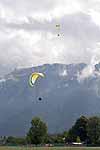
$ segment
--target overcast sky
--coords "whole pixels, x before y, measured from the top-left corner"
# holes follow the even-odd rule
[[[7,68],[7,70],[12,69],[10,68],[27,67],[37,65],[41,65],[47,63],[68,63],[66,64],[83,62],[89,64],[94,64],[100,62],[100,0],[0,0],[0,67],[3,69]],[[56,24],[60,24],[60,29],[56,29]],[[57,36],[58,32],[60,35],[59,37]]]

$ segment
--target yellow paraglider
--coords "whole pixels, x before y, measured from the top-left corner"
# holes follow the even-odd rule
[[[42,77],[43,79],[44,75],[45,74],[38,72],[34,72],[30,77],[30,78],[29,82],[32,87],[33,87],[35,83],[38,79],[40,77]]]

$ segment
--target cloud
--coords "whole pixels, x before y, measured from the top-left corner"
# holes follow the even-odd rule
[[[88,64],[91,66],[93,60],[99,62],[100,55],[99,52],[100,32],[99,21],[97,21],[99,17],[100,13],[99,9],[100,5],[100,2],[96,0],[62,0],[47,0],[42,0],[42,4],[40,0],[35,1],[33,0],[29,1],[25,0],[14,0],[16,1],[11,0],[7,1],[8,0],[0,0],[0,59],[0,65],[4,65],[10,68],[21,67],[25,67],[43,64],[46,63],[68,63],[66,64],[83,62]],[[59,32],[56,27],[59,22],[60,26]],[[59,37],[57,36],[58,32],[60,35]]]
[[[67,70],[65,69],[63,70],[61,70],[59,74],[59,75],[64,77],[67,76]]]
[[[40,18],[38,19],[43,18],[49,17],[48,16],[52,18],[56,17],[60,17],[64,15],[69,13],[73,13],[80,10],[80,5],[78,1],[79,0],[71,0],[73,1],[67,0],[63,0],[63,3],[62,0],[43,0],[41,4],[41,1],[39,0],[35,1],[33,0],[29,1],[25,0],[14,0],[16,1],[11,0],[7,1],[8,0],[2,0],[0,1],[2,9],[2,14],[8,15],[9,18],[13,18],[13,16],[30,16],[34,17],[34,18],[38,16]]]

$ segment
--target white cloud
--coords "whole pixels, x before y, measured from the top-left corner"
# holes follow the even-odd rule
[[[86,68],[82,70],[82,72],[77,75],[79,81],[83,80],[91,76],[95,76],[95,75],[99,77],[100,75],[100,73],[95,70],[95,65],[99,63],[100,61],[100,43],[97,43],[97,47],[94,49],[90,51],[90,50],[91,49],[86,49],[89,50],[89,52],[91,56],[90,62]]]
[[[1,80],[0,78],[0,83],[3,82],[7,81],[6,80],[2,78]]]
[[[93,76],[94,69],[95,68],[91,66],[87,66],[86,68],[82,70],[82,72],[77,75],[79,83],[81,81],[82,81],[87,78],[91,76]]]
[[[67,76],[67,70],[64,69],[64,70],[59,73],[60,76]]]
[[[100,0],[43,0],[41,4],[40,0],[35,1],[35,0],[28,1],[26,0],[14,0],[16,1],[10,0],[0,0],[0,63],[8,66],[17,67],[25,67],[34,65],[38,65],[46,63],[75,63],[84,62],[89,64],[89,66],[93,66],[94,62],[99,62],[100,58],[99,48],[100,38],[100,24],[99,20],[100,12]],[[88,67],[83,73],[84,77],[87,71],[87,74],[91,74],[91,69]],[[56,29],[56,24],[60,23],[61,27],[59,31]],[[58,32],[59,32],[60,36],[57,36]]]

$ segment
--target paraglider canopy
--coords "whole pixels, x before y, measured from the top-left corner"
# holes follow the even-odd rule
[[[60,28],[60,24],[56,24],[56,27]]]
[[[33,87],[34,86],[36,81],[37,81],[39,77],[42,77],[43,79],[44,75],[45,74],[38,72],[34,72],[30,77],[29,83],[31,84],[29,85]]]
[[[57,33],[58,32],[60,31],[60,24],[56,24]],[[60,36],[59,32],[57,35],[58,36]]]

